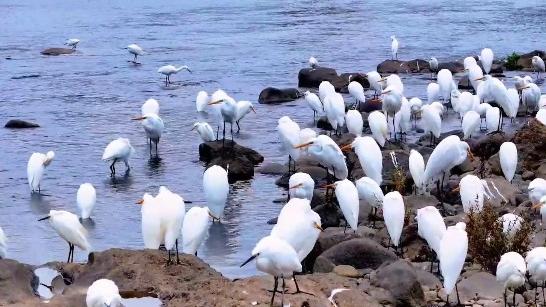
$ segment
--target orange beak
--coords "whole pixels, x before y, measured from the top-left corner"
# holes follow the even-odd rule
[[[141,116],[133,118],[130,120],[142,120],[146,119],[146,116]]]
[[[533,204],[531,208],[532,209],[538,209],[542,207],[542,204],[540,203],[536,203],[538,204]]]
[[[220,99],[220,100],[209,102],[208,105],[212,105],[217,104],[224,101],[222,100],[224,99]]]
[[[143,199],[140,199],[135,203],[141,205],[145,202],[144,201]]]
[[[298,188],[304,185],[302,184],[304,183],[301,183],[297,184],[293,186],[289,187],[289,189],[293,189]]]
[[[311,145],[312,144],[314,143],[312,142],[306,142],[308,143],[304,143],[294,146],[295,149],[298,149],[306,147]]]
[[[331,183],[333,184],[328,184],[323,186],[322,188],[326,189],[335,188],[335,183]]]
[[[318,223],[314,222],[313,226],[317,229],[321,231],[321,232],[324,231],[322,227]]]
[[[350,144],[345,144],[347,145],[343,145],[340,149],[342,150],[340,151],[346,152],[350,152],[352,149],[352,145]]]
[[[467,152],[469,158],[472,163],[474,160],[474,156],[470,149],[468,149]]]
[[[483,77],[475,79],[475,81],[480,81],[485,79],[485,77]]]
[[[456,187],[456,188],[451,191],[453,192],[459,192],[460,190],[460,186]]]

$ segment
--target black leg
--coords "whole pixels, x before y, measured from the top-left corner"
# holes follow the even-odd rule
[[[513,306],[516,306],[515,301],[516,295],[515,288],[513,291]]]
[[[504,289],[503,297],[504,299],[504,306],[506,307],[507,305],[507,298],[506,289]]]
[[[70,263],[71,251],[72,251],[71,247],[71,243],[68,243],[69,247],[69,251],[68,256],[67,263]]]
[[[233,126],[231,122],[230,124],[230,128],[231,138],[233,142]]]
[[[178,247],[178,238],[175,242],[176,252],[177,264],[180,264],[179,254]]]
[[[274,306],[273,305],[275,294],[277,290],[278,284],[278,277],[274,277],[274,285],[272,297],[270,303],[270,307]]]
[[[237,127],[237,132],[235,133],[239,133],[240,132],[240,128],[239,121],[236,121]]]
[[[461,305],[461,303],[458,290],[457,283],[456,281],[455,286],[457,297],[458,305]]]
[[[281,300],[281,306],[284,306],[284,300],[285,284],[285,279],[283,275],[282,280],[282,285]]]

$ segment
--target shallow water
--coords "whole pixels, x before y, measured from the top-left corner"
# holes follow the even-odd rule
[[[437,57],[442,61],[476,54],[484,47],[491,47],[498,55],[544,48],[544,18],[546,11],[541,1],[425,1],[420,5],[412,1],[328,1],[191,1],[73,1],[4,0],[0,5],[0,91],[4,95],[0,107],[0,123],[17,117],[38,122],[43,127],[31,130],[0,129],[1,148],[0,177],[0,224],[9,238],[9,257],[32,264],[66,259],[68,249],[47,223],[36,222],[52,208],[77,212],[75,201],[77,188],[81,183],[91,182],[97,190],[98,199],[91,223],[85,223],[94,249],[101,250],[113,247],[143,248],[140,230],[140,208],[133,203],[145,192],[156,192],[159,185],[165,185],[197,204],[203,204],[201,181],[203,166],[198,160],[199,138],[189,129],[196,118],[194,98],[199,90],[213,91],[222,88],[239,100],[256,101],[260,90],[268,86],[292,87],[297,85],[297,72],[312,54],[325,66],[335,67],[339,72],[368,71],[390,55],[390,35],[397,34],[401,44],[399,55],[402,59]],[[253,266],[238,267],[248,256],[256,241],[271,229],[265,222],[279,213],[281,205],[271,202],[285,193],[274,185],[275,177],[257,174],[254,180],[233,184],[223,224],[212,225],[209,238],[199,253],[204,260],[231,278],[255,273]],[[270,162],[285,162],[275,134],[276,119],[288,114],[303,126],[311,125],[311,114],[301,100],[279,106],[256,105],[257,115],[251,113],[242,123],[243,130],[235,141],[259,151]],[[129,119],[140,112],[140,105],[149,97],[159,99],[166,129],[159,148],[161,161],[149,161],[143,128]],[[100,161],[104,146],[119,136],[130,138],[137,152],[131,162],[133,169],[129,177],[111,180],[107,164]],[[32,152],[56,151],[56,158],[47,170],[42,186],[45,197],[31,197],[26,180],[26,163]],[[171,77],[178,85],[166,90],[156,69],[165,64],[189,64],[194,74],[181,73]],[[46,58],[38,53],[46,47],[60,46],[71,36],[82,40],[75,55]],[[425,96],[426,76],[414,75],[404,78],[407,96]],[[148,53],[139,59],[141,66],[127,64],[131,58],[123,48],[131,43],[138,43]],[[80,251],[76,251],[77,262],[86,259]]]

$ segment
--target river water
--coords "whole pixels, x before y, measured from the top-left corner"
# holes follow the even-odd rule
[[[81,183],[90,182],[96,187],[98,198],[92,223],[85,223],[94,251],[114,247],[143,248],[140,229],[140,207],[134,204],[146,191],[155,193],[161,184],[197,203],[203,200],[201,178],[204,168],[198,160],[199,137],[189,129],[197,117],[193,100],[199,90],[213,91],[221,87],[237,99],[254,101],[258,114],[251,113],[242,122],[242,131],[235,140],[260,152],[268,162],[284,162],[286,158],[279,146],[275,128],[278,117],[289,115],[303,126],[311,126],[311,113],[302,101],[273,106],[257,105],[258,93],[267,86],[297,87],[297,73],[311,55],[317,57],[322,65],[336,68],[340,72],[373,70],[379,62],[390,56],[390,35],[397,35],[400,42],[399,56],[404,59],[436,57],[443,61],[476,54],[484,47],[490,47],[499,55],[545,48],[544,21],[546,10],[541,1],[400,1],[245,1],[147,1],[141,0],[121,1],[3,0],[0,4],[0,123],[16,117],[37,122],[43,127],[30,130],[0,129],[0,196],[0,225],[9,237],[9,257],[32,264],[67,259],[67,244],[60,240],[48,224],[36,222],[52,208],[76,212],[76,190]],[[272,203],[285,192],[274,185],[275,177],[257,174],[253,180],[232,185],[224,223],[212,225],[209,238],[200,251],[200,257],[230,278],[255,274],[254,266],[238,267],[248,256],[255,243],[271,229],[265,222],[279,213],[281,205]],[[149,161],[144,131],[138,123],[128,120],[140,112],[140,105],[149,97],[158,98],[166,128],[160,143],[160,162]],[[111,180],[108,165],[100,160],[104,146],[119,136],[130,138],[137,153],[131,161],[133,169],[129,177]],[[26,163],[32,152],[54,150],[57,156],[46,172],[42,185],[44,197],[31,197],[26,178]],[[48,47],[61,46],[66,38],[81,38],[77,54],[48,58],[39,52]],[[180,73],[170,78],[178,84],[170,89],[164,88],[158,67],[166,64],[189,65],[194,74]],[[405,76],[406,96],[425,96],[426,76]],[[146,51],[137,67],[126,62],[132,57],[122,48],[136,42]],[[83,253],[76,251],[77,262],[85,259]]]

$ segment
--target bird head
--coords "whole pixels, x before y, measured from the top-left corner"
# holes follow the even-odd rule
[[[48,151],[46,154],[46,158],[43,163],[44,166],[48,166],[54,158],[55,157],[55,153],[52,151]]]
[[[391,40],[392,40],[396,39],[395,35],[391,35],[393,36],[390,36]]]
[[[539,202],[535,204],[532,205],[531,209],[539,209],[544,205],[546,204],[546,196],[542,196],[544,197],[540,198]]]

